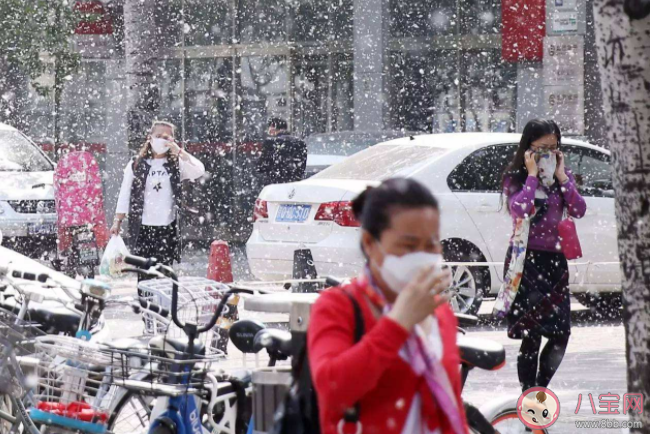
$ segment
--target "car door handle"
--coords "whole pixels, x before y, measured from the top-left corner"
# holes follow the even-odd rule
[[[488,203],[480,203],[479,205],[479,209],[484,210],[490,210],[492,209],[492,205]]]

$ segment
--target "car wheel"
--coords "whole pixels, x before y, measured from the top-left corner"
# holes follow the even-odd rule
[[[610,317],[614,317],[618,315],[622,306],[622,294],[618,293],[581,293],[577,294],[574,294],[575,298],[583,305],[591,310],[592,313]]]
[[[486,267],[477,267],[460,265],[451,267],[452,275],[452,285],[450,289],[452,296],[450,300],[452,308],[455,312],[470,315],[477,315],[483,300],[485,290],[489,288],[490,280],[489,269]],[[481,262],[483,260],[466,253],[456,254],[450,252],[444,254],[446,262]]]

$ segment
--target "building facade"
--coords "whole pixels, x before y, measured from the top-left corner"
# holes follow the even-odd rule
[[[276,115],[287,119],[294,134],[303,137],[316,133],[356,130],[400,130],[435,133],[488,131],[519,132],[529,118],[546,116],[542,60],[503,59],[502,0],[157,0],[156,27],[160,41],[155,61],[159,98],[156,116],[175,123],[186,146],[210,160],[214,181],[204,189],[206,197],[221,195],[235,198],[242,190],[247,204],[256,193],[255,183],[245,177],[254,161],[255,148],[248,145],[264,137],[267,119]],[[80,72],[69,79],[59,120],[65,142],[84,144],[100,154],[106,174],[106,199],[111,209],[117,194],[121,172],[131,153],[126,144],[126,108],[123,12],[123,0],[86,1],[112,25],[83,27],[74,40],[84,59]],[[39,143],[51,140],[53,125],[51,100],[33,97],[28,133]],[[585,39],[585,100],[597,101],[598,85],[593,41],[588,24]],[[582,134],[598,142],[597,119],[588,118]],[[217,207],[206,213],[209,223],[233,217],[220,216]],[[243,209],[239,218],[244,226],[247,209]]]

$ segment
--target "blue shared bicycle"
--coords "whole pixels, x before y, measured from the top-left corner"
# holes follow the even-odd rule
[[[179,290],[178,277],[171,267],[160,264],[153,258],[148,259],[134,256],[126,256],[124,262],[135,268],[128,270],[150,277],[165,277],[172,281],[171,307],[170,312],[173,324],[184,332],[186,339],[171,338],[166,335],[155,336],[148,344],[148,357],[149,367],[143,370],[150,373],[148,380],[139,380],[132,377],[117,380],[117,384],[125,388],[142,392],[147,390],[147,381],[151,382],[150,393],[164,399],[156,399],[155,407],[151,409],[148,434],[209,434],[215,432],[215,426],[210,426],[210,418],[204,416],[213,414],[219,385],[224,383],[217,380],[211,371],[211,364],[220,359],[222,355],[206,354],[205,345],[198,338],[212,329],[226,308],[229,297],[235,294],[250,291],[234,288],[225,292],[217,308],[209,319],[202,324],[187,320],[183,322],[179,317]],[[205,385],[209,385],[211,390],[206,393]],[[235,427],[230,426],[228,431],[235,432]],[[130,352],[124,356],[133,356]]]

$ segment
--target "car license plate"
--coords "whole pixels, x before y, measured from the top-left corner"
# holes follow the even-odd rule
[[[35,224],[28,226],[28,235],[47,235],[52,234],[56,232],[56,225],[53,223],[47,223],[43,224]]]
[[[291,223],[301,223],[307,220],[311,210],[311,205],[281,205],[276,216],[276,222]]]

